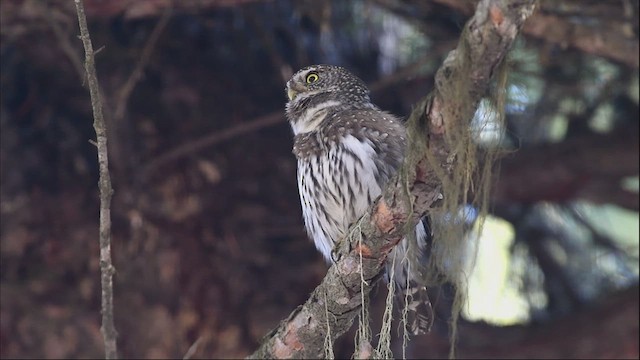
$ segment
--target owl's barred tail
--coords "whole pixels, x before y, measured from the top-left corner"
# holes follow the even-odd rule
[[[413,335],[419,335],[424,334],[430,331],[434,320],[434,315],[432,306],[425,286],[419,286],[416,284],[410,284],[408,288],[402,289],[397,294],[397,301],[402,305],[401,309],[405,310],[406,314],[406,318],[404,324],[407,331]]]
[[[406,332],[413,335],[425,334],[430,331],[434,320],[434,312],[427,292],[425,275],[428,271],[427,266],[429,262],[432,235],[428,217],[424,219],[416,227],[415,236],[408,236],[404,239],[393,249],[391,261],[387,261],[387,281],[394,281],[396,286],[395,301],[400,311],[403,315],[402,319]],[[402,261],[395,261],[395,259],[402,259]]]

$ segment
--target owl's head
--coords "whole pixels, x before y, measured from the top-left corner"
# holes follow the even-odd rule
[[[296,133],[309,131],[315,128],[319,112],[325,112],[330,108],[368,108],[373,106],[370,102],[368,89],[363,81],[342,67],[330,65],[313,65],[300,70],[287,82],[285,90],[289,100],[286,106],[287,116]]]
[[[286,92],[290,102],[294,101],[299,98],[306,98],[318,95],[329,95],[333,94],[335,98],[340,98],[351,101],[369,101],[369,92],[363,81],[342,67],[331,65],[313,65],[302,69],[293,75],[286,85]]]

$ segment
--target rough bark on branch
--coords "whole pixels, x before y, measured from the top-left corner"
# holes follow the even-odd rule
[[[366,214],[350,230],[352,243],[344,239],[335,251],[337,259],[319,286],[314,290],[309,299],[263,339],[262,344],[249,358],[319,358],[324,356],[325,342],[328,335],[331,343],[349,329],[360,310],[362,296],[367,296],[383,271],[387,254],[404,236],[404,229],[415,227],[421,216],[437,205],[441,195],[441,184],[434,170],[429,168],[426,153],[418,156],[408,156],[400,173],[406,177],[395,176],[388,184],[381,197],[377,199]],[[436,88],[418,104],[409,119],[409,132],[422,132],[418,138],[428,138],[428,151],[441,162],[445,171],[452,160],[444,141],[446,118],[441,112],[447,108],[448,114],[456,113],[460,121],[470,121],[478,101],[486,93],[494,70],[504,58],[527,17],[532,13],[535,0],[484,0],[479,3],[474,16],[468,22],[457,49],[451,52],[436,76]],[[447,87],[455,86],[456,82],[470,84],[466,90],[471,103],[461,104],[453,99],[442,96]],[[409,151],[415,153],[420,145],[410,140]],[[367,281],[364,286],[361,279]]]

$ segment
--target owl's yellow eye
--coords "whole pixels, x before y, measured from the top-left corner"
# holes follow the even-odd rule
[[[306,83],[310,84],[315,82],[319,80],[319,77],[317,73],[311,73],[306,76]]]

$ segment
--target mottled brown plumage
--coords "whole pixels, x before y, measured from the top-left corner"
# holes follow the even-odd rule
[[[293,151],[298,161],[298,183],[306,230],[326,259],[330,261],[333,247],[346,236],[349,227],[363,215],[369,206],[381,193],[386,183],[398,170],[403,161],[406,145],[406,131],[403,123],[396,117],[379,109],[370,102],[368,89],[360,79],[341,67],[326,65],[316,65],[300,70],[287,83],[286,91],[289,98],[286,108],[287,117],[294,131],[294,144]],[[395,274],[394,279],[400,289],[399,296],[403,305],[407,294],[410,298],[408,308],[409,322],[407,326],[414,333],[428,332],[432,319],[431,308],[422,279],[427,255],[426,231],[422,222],[416,229],[416,236],[403,239],[390,255],[386,274],[390,273],[391,259],[396,258]]]

